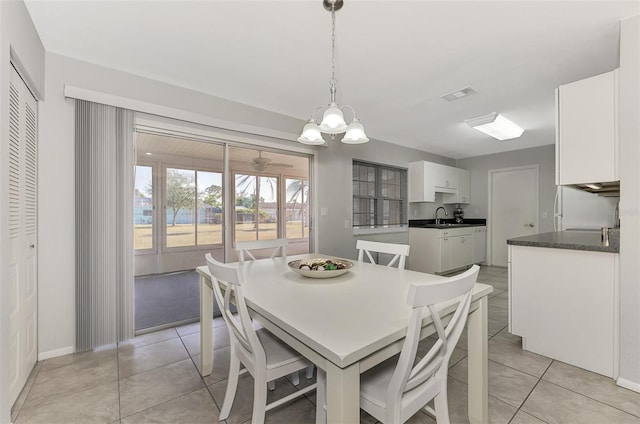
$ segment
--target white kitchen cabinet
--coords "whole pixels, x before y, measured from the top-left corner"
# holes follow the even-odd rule
[[[473,259],[473,263],[481,263],[486,261],[486,225],[481,227],[474,227],[474,240]]]
[[[439,263],[434,261],[435,268],[433,272],[435,273],[440,272],[444,270],[454,269],[453,258],[455,254],[454,249],[454,244],[451,238],[446,237],[438,238],[439,252]],[[437,259],[438,254],[436,252],[434,259]]]
[[[450,192],[455,192],[456,188],[457,188],[458,176],[457,168],[439,164],[431,164],[430,168],[431,174],[430,176],[432,179],[437,191],[445,193]]]
[[[423,272],[441,274],[473,264],[474,249],[473,236],[473,227],[466,227],[462,228],[442,229],[418,228],[409,228],[409,243],[411,247],[409,258],[409,269]]]
[[[452,269],[457,269],[472,264],[474,255],[474,235],[472,231],[469,231],[462,235],[451,237],[453,241],[453,251],[457,253],[456,255],[452,257]]]
[[[618,318],[618,268],[619,254],[602,252],[509,245],[509,331],[523,338],[523,349],[613,378],[617,377]]]
[[[565,185],[617,181],[619,180],[618,165],[618,139],[617,116],[618,90],[618,70],[560,86],[556,91],[557,112],[556,133],[556,185]]]
[[[449,193],[443,194],[443,204],[465,204],[470,202],[470,172],[465,169],[457,168],[457,185],[455,193]]]
[[[409,164],[408,185],[408,198],[409,202],[435,202],[435,192],[448,193],[456,193],[456,188],[458,177],[457,168],[420,160],[419,162],[413,162]]]

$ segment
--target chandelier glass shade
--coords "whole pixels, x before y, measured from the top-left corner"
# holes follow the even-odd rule
[[[311,145],[317,145],[324,144],[324,140],[321,134],[329,134],[333,140],[339,134],[345,134],[341,140],[345,144],[358,144],[365,143],[369,141],[364,131],[364,127],[357,118],[355,111],[352,107],[347,105],[341,106],[336,103],[335,98],[337,80],[335,78],[335,12],[341,8],[343,4],[343,0],[323,0],[324,8],[330,11],[332,15],[332,76],[330,80],[330,102],[328,106],[324,107],[322,106],[315,109],[304,127],[301,135],[297,140],[301,143]],[[351,120],[348,124],[344,117],[343,109],[350,109]],[[316,112],[323,111],[320,123],[316,120]]]

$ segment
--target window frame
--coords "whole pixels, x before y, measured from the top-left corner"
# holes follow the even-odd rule
[[[407,228],[408,222],[408,172],[407,168],[354,159],[352,161],[352,182],[351,186],[352,194],[352,229],[356,232],[370,230]],[[374,168],[375,172],[375,178],[374,182],[375,188],[373,197],[367,196],[356,195],[353,188],[356,181],[362,181],[354,178],[354,167],[362,165]],[[362,214],[361,212],[355,213],[354,208],[355,200],[360,198],[373,199],[374,203],[374,224],[360,224],[356,225],[356,215]],[[382,191],[383,182],[382,177],[383,170],[396,172],[400,172],[400,198],[394,197],[383,196]],[[400,223],[384,223],[384,204],[385,200],[400,201],[402,202]]]
[[[152,224],[151,228],[152,248],[136,248],[134,243],[134,255],[157,254],[159,250],[159,241],[158,230],[159,226],[158,219],[158,206],[159,182],[158,163],[150,161],[137,161],[135,164],[136,167],[147,167],[151,168],[151,182],[152,190],[151,194],[152,200],[152,212],[151,216]],[[134,224],[134,232],[135,230],[135,222]]]
[[[168,222],[166,218],[167,212],[167,175],[168,169],[174,169],[185,170],[194,172],[194,177],[195,205],[197,210],[198,196],[197,189],[198,185],[197,172],[203,172],[218,173],[222,175],[223,185],[224,183],[224,172],[213,167],[197,166],[182,164],[176,164],[172,162],[162,162],[162,174],[158,177],[161,181],[161,203],[162,217],[158,223],[161,228],[162,233],[160,234],[162,251],[164,253],[168,253],[184,251],[203,250],[219,247],[224,245],[224,235],[221,243],[205,244],[198,244],[198,224],[194,222],[194,244],[186,246],[168,246],[167,230]],[[224,184],[222,197],[223,201],[223,212],[222,225],[224,230]],[[197,212],[194,211],[194,217],[197,222]]]

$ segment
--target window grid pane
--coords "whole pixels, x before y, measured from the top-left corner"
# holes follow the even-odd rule
[[[174,168],[166,168],[166,208],[167,216],[166,220],[167,224],[166,229],[166,245],[168,248],[175,247],[180,247],[195,246],[196,240],[196,199],[195,170]]]
[[[352,174],[353,178],[352,186],[353,190],[353,227],[369,227],[389,225],[401,225],[406,224],[406,190],[407,170],[385,166],[354,161]]]
[[[134,192],[134,249],[153,249],[153,204],[154,206],[152,175],[154,169],[150,166],[144,166],[138,165],[136,168],[136,176]]]

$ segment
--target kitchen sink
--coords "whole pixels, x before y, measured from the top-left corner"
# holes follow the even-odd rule
[[[424,228],[435,228],[439,229],[446,228],[453,228],[468,227],[472,226],[471,224],[467,224],[447,223],[443,223],[439,224],[427,224],[421,227]]]

